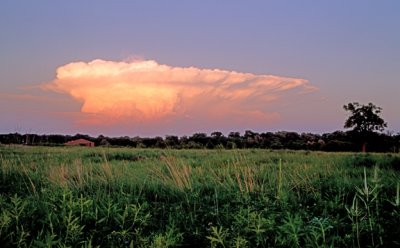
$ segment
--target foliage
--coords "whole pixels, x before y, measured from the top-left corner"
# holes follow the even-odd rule
[[[379,115],[381,112],[382,108],[378,107],[371,103],[368,103],[368,105],[361,105],[356,102],[352,103],[342,106],[345,110],[351,113],[350,117],[346,121],[344,127],[347,128],[353,128],[353,131],[360,133],[366,133],[376,131],[383,131],[387,124]]]
[[[300,134],[293,132],[280,131],[275,133],[270,132],[260,133],[246,130],[242,136],[239,132],[231,132],[228,136],[224,136],[221,132],[212,132],[210,136],[204,133],[197,133],[190,136],[184,136],[180,137],[167,135],[165,138],[159,137],[150,138],[132,137],[106,137],[101,135],[96,138],[85,135],[79,134],[72,136],[54,135],[20,134],[16,133],[10,134],[0,134],[0,144],[21,144],[33,146],[62,146],[65,142],[81,138],[94,142],[96,146],[111,147],[157,148],[170,149],[245,149],[253,148],[272,149],[282,149],[324,151],[357,151],[359,147],[359,143],[360,135],[356,132],[350,131],[346,132],[340,131],[336,131],[332,133],[321,134],[304,133]],[[388,133],[375,133],[373,132],[368,135],[369,145],[369,151],[374,152],[398,152],[400,148],[400,134],[395,135]],[[366,137],[363,133],[361,136]]]
[[[350,153],[331,153],[281,150],[275,151],[254,149],[232,150],[185,150],[121,148],[100,147],[96,148],[61,147],[0,146],[0,244],[4,247],[251,247],[395,247],[400,244],[400,176],[398,168],[399,154],[379,154],[357,155]]]

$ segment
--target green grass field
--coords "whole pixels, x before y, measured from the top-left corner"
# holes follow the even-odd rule
[[[391,247],[400,245],[400,154],[375,154],[331,153],[300,151],[239,150],[172,150],[109,148],[0,146],[0,247],[235,247]]]

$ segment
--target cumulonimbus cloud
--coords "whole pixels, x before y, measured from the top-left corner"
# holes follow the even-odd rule
[[[250,118],[267,121],[277,117],[279,111],[270,108],[289,95],[297,95],[315,90],[305,79],[268,75],[261,75],[216,69],[202,69],[194,67],[177,67],[160,64],[152,60],[148,60],[128,62],[120,62],[100,60],[94,60],[90,62],[76,62],[67,64],[58,68],[55,80],[43,86],[43,88],[61,93],[66,93],[82,103],[81,112],[91,115],[102,116],[111,121],[128,120],[142,123],[156,120],[176,118],[178,119],[205,118],[219,122]]]

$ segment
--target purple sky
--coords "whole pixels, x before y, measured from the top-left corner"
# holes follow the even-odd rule
[[[19,132],[107,135],[116,136],[187,134],[198,132],[255,130],[260,132],[282,130],[319,133],[342,130],[347,115],[341,106],[349,102],[374,103],[383,108],[382,116],[388,123],[388,130],[400,133],[400,84],[399,80],[400,62],[400,1],[210,1],[64,1],[25,1],[5,0],[0,2],[0,133]]]

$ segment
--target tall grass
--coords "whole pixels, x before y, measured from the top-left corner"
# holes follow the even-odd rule
[[[343,247],[396,246],[400,241],[400,177],[397,163],[399,156],[392,154],[371,154],[364,156],[348,153],[335,153],[251,150],[174,150],[107,148],[86,149],[71,147],[22,147],[0,146],[0,244],[4,247],[28,246],[43,247],[57,246],[80,247],[267,247]]]

